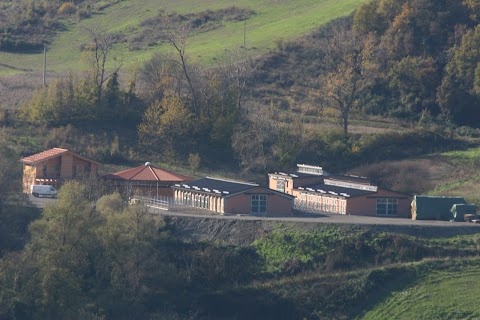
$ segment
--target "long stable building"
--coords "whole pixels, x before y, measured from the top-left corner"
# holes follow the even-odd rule
[[[373,216],[398,217],[408,217],[410,213],[410,208],[411,196],[384,189],[381,189],[374,185],[365,177],[342,175],[331,175],[319,167],[304,165],[298,165],[299,171],[292,173],[279,173],[269,174],[269,185],[271,189],[281,190],[285,185],[285,192],[292,194],[295,198],[295,208],[301,211],[338,214]],[[308,183],[312,181],[317,181],[314,183]]]
[[[205,178],[180,184],[173,185],[175,203],[180,205],[207,210],[222,214],[248,214],[271,215],[288,215],[293,213],[293,205],[294,197],[290,195],[265,188],[256,184],[238,181],[207,177]]]

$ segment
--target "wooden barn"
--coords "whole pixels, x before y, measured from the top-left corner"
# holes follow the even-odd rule
[[[103,176],[103,177],[112,188],[127,196],[135,195],[140,196],[157,197],[161,196],[166,197],[173,197],[173,191],[170,187],[177,183],[187,182],[192,180],[191,178],[154,166],[150,162],[146,162],[144,165]]]
[[[66,181],[81,178],[90,175],[96,176],[100,163],[82,156],[66,149],[54,148],[21,159],[20,161],[23,165],[23,193],[31,193],[31,185],[50,185],[57,188]]]

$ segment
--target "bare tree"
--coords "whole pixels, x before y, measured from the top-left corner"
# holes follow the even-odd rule
[[[352,30],[338,29],[334,29],[331,37],[326,45],[324,65],[327,71],[320,78],[321,85],[319,95],[321,101],[338,112],[340,123],[343,129],[346,139],[348,139],[348,129],[350,116],[358,106],[360,96],[368,86],[370,82],[370,71],[372,68],[371,59],[374,55],[375,41],[373,36],[365,36]]]
[[[86,46],[88,54],[85,56],[86,63],[90,66],[93,80],[95,86],[97,103],[102,97],[103,87],[104,83],[109,79],[111,75],[119,71],[121,65],[117,66],[113,72],[109,75],[107,75],[107,64],[110,52],[113,48],[115,42],[112,34],[108,33],[100,27],[96,26],[91,28],[87,27],[83,27],[89,36],[90,40],[90,44]]]
[[[156,53],[150,60],[144,63],[140,70],[139,78],[143,92],[148,100],[152,101],[156,99],[161,100],[166,95],[180,95],[184,76],[182,68],[180,66],[172,55],[166,54]]]
[[[272,155],[272,146],[276,137],[276,129],[272,120],[274,117],[272,109],[253,104],[246,107],[248,111],[236,129],[232,138],[232,147],[239,161],[240,166],[244,173],[251,172],[262,172],[267,168]]]
[[[177,30],[170,29],[163,33],[165,39],[174,49],[178,57],[178,61],[182,68],[184,75],[189,87],[192,99],[193,111],[197,119],[199,118],[200,112],[198,104],[198,100],[196,91],[187,62],[188,58],[186,52],[187,37],[189,33],[189,27],[183,27]]]
[[[230,77],[233,81],[236,88],[236,92],[237,96],[236,101],[237,109],[241,109],[247,89],[248,83],[247,83],[255,71],[256,66],[252,60],[247,54],[245,49],[237,50],[233,52],[229,55],[230,59]]]

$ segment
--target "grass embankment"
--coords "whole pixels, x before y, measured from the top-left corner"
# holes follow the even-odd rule
[[[326,225],[322,232],[302,232],[284,228],[280,228],[253,244],[264,263],[265,281],[261,277],[249,284],[219,291],[201,298],[200,303],[203,309],[214,317],[227,317],[235,315],[239,318],[252,319],[349,319],[364,317],[368,319],[449,319],[477,317],[479,311],[475,309],[475,300],[480,288],[471,288],[480,278],[475,271],[480,265],[478,250],[480,237],[476,235],[437,239],[430,239],[382,233],[346,232]]]
[[[192,13],[226,8],[234,5],[241,8],[251,8],[257,13],[247,20],[246,32],[247,48],[254,54],[263,53],[275,47],[275,43],[280,40],[287,40],[301,36],[338,17],[350,14],[363,0],[302,0],[294,1],[248,0],[213,2],[209,0],[184,0],[178,1],[158,0],[127,0],[111,6],[87,19],[67,26],[66,31],[60,33],[48,48],[48,70],[59,72],[84,69],[85,65],[80,62],[81,58],[80,45],[87,42],[87,37],[83,27],[100,26],[109,32],[134,34],[139,31],[141,22],[158,14],[159,9],[163,9],[167,12]],[[239,48],[243,45],[244,29],[244,21],[224,21],[220,27],[208,32],[196,34],[189,38],[187,51],[191,60],[210,62],[225,55],[228,50]],[[43,54],[15,54],[1,52],[0,57],[0,75],[9,74],[27,69],[38,71],[43,69]],[[146,60],[155,52],[168,50],[167,45],[153,46],[143,50],[129,51],[127,44],[118,44],[111,55],[113,64],[129,65]]]
[[[422,276],[405,288],[401,290],[391,292],[384,301],[365,314],[364,319],[446,319],[478,319],[480,316],[480,309],[478,306],[478,297],[480,294],[480,286],[476,285],[480,282],[480,274],[478,273],[479,263],[478,259],[473,261],[453,262],[445,262],[447,268],[432,268]]]
[[[429,192],[430,195],[443,196],[459,196],[464,197],[468,201],[480,205],[480,195],[478,192],[480,185],[480,177],[479,173],[480,165],[480,148],[474,148],[463,151],[453,151],[439,154],[438,157],[455,169],[444,173],[448,178],[444,183],[440,183],[436,188]]]

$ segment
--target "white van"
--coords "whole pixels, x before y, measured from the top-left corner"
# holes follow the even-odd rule
[[[35,197],[43,196],[46,197],[52,197],[52,198],[56,197],[57,193],[57,190],[51,186],[49,185],[32,185],[31,188],[31,194]]]

